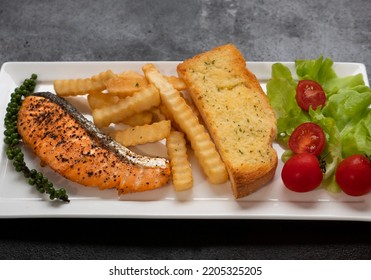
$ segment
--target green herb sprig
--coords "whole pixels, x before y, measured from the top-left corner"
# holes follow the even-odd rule
[[[34,90],[36,85],[37,75],[33,73],[29,79],[25,79],[22,85],[11,94],[11,99],[7,106],[4,121],[5,129],[4,134],[5,136],[4,141],[7,146],[6,153],[9,160],[13,161],[13,166],[17,172],[22,172],[27,179],[28,177],[28,183],[34,186],[41,193],[49,194],[49,198],[53,200],[57,199],[65,202],[69,202],[68,196],[64,188],[59,189],[55,189],[52,182],[40,172],[34,169],[29,170],[24,160],[24,155],[19,145],[21,140],[21,136],[18,132],[17,126],[18,112],[25,97],[29,96]]]

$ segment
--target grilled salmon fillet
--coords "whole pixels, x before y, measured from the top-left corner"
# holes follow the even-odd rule
[[[65,100],[49,92],[39,92],[26,97],[18,113],[18,130],[24,143],[31,147],[41,161],[66,178],[74,182],[87,186],[94,186],[104,189],[116,188],[120,194],[145,191],[161,187],[167,183],[170,177],[170,168],[168,160],[163,158],[148,157],[137,154],[116,142],[107,135],[99,131],[92,122],[87,119]]]

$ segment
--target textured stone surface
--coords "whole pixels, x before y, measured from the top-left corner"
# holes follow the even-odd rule
[[[174,1],[170,0],[158,1],[106,1],[67,0],[61,1],[13,1],[0,1],[0,63],[11,61],[158,60],[181,60],[221,44],[232,42],[240,48],[249,61],[290,61],[300,58],[315,58],[322,54],[336,61],[364,63],[371,76],[371,0],[321,0],[301,1],[290,0],[254,1]],[[159,220],[40,219],[0,220],[0,259],[7,259],[96,259],[150,259],[154,258],[169,259],[254,259],[357,259],[371,257],[371,223],[296,221],[195,221]]]
[[[371,66],[371,18],[369,14],[371,4],[369,0],[296,1],[292,0],[252,1],[175,1],[169,0],[157,1],[68,1],[2,1],[0,5],[0,62],[20,60],[47,60],[51,61],[70,60],[181,60],[220,44],[231,42],[237,45],[245,55],[247,60],[258,61],[290,61],[300,58],[316,58],[321,54],[342,62],[361,62],[366,64],[368,71]]]

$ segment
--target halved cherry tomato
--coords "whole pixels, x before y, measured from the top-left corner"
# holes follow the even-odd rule
[[[326,96],[324,91],[321,86],[321,85],[314,81],[310,80],[300,80],[298,83],[296,90],[296,100],[299,106],[304,110],[308,111],[311,106],[314,111],[319,105],[323,107],[326,102]]]
[[[371,163],[369,159],[365,156],[357,154],[358,155],[353,155],[346,158],[339,164],[335,175],[336,181],[344,192],[349,195],[354,196],[359,196],[364,195],[370,192],[371,188]]]
[[[314,123],[308,122],[300,125],[294,130],[289,139],[288,143],[289,147],[294,153],[298,154],[305,153],[309,153],[317,156],[321,154],[325,146],[326,142],[326,138],[324,133],[321,127]]]
[[[323,174],[320,168],[320,165],[317,157],[312,154],[306,153],[302,153],[293,156],[287,161],[283,167],[281,175],[282,180],[285,186],[289,189],[296,192],[308,192],[318,187],[321,183],[323,178]]]

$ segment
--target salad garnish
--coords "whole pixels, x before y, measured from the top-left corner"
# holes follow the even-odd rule
[[[362,74],[340,77],[335,73],[332,60],[321,55],[315,60],[295,60],[295,68],[297,79],[295,79],[289,68],[281,63],[275,63],[272,67],[272,77],[267,84],[267,94],[271,104],[277,115],[277,141],[286,149],[281,158],[285,162],[295,154],[289,147],[289,139],[296,128],[304,123],[313,123],[321,127],[326,137],[326,144],[318,158],[326,162],[326,170],[323,177],[322,185],[330,192],[340,192],[341,190],[335,178],[336,169],[340,162],[347,157],[357,154],[371,155],[371,89],[364,82]],[[313,81],[321,87],[325,95],[325,101],[323,102],[324,97],[320,94],[321,103],[317,106],[310,105],[307,111],[299,105],[296,97],[298,84],[303,81]],[[317,93],[320,89],[312,87]]]

